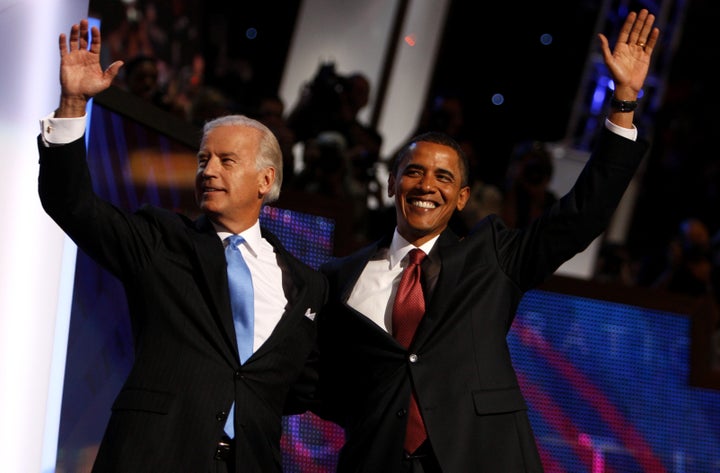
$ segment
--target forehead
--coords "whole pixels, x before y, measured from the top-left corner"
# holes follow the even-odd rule
[[[411,164],[418,164],[427,167],[441,167],[450,170],[459,174],[460,170],[460,159],[456,151],[451,147],[437,143],[421,141],[411,145],[403,163],[401,163],[401,167],[405,167]]]
[[[214,128],[207,132],[203,138],[201,144],[201,148],[215,147],[230,148],[234,149],[239,147],[256,146],[260,143],[262,133],[257,129],[252,127],[241,125],[222,125]]]

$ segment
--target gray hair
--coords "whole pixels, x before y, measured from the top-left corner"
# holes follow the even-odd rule
[[[203,128],[203,141],[211,130],[221,126],[243,126],[253,128],[259,130],[262,134],[259,149],[259,153],[256,157],[256,169],[259,170],[270,167],[275,168],[275,179],[269,192],[264,196],[263,203],[266,204],[275,201],[279,198],[283,177],[283,160],[281,148],[275,135],[268,127],[258,121],[243,115],[227,115],[206,122]]]

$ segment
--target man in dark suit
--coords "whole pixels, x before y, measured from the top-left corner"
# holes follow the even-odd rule
[[[468,199],[468,163],[460,146],[445,134],[431,133],[417,136],[398,152],[389,176],[389,195],[395,199],[397,226],[393,234],[345,258],[327,263],[321,268],[330,281],[331,299],[319,317],[318,338],[321,353],[320,390],[324,403],[318,414],[343,426],[347,440],[340,453],[337,472],[511,473],[543,471],[506,339],[522,295],[551,275],[560,265],[585,248],[603,232],[644,155],[647,143],[637,140],[633,110],[647,74],[659,30],[653,27],[654,17],[644,10],[628,14],[612,53],[605,35],[600,35],[603,56],[615,82],[613,105],[591,158],[572,189],[540,217],[523,229],[512,229],[494,214],[482,220],[468,237],[460,239],[447,227],[453,212],[462,210]],[[392,306],[410,250],[418,248],[428,255],[421,265],[424,313],[408,346],[396,340]],[[411,448],[404,444],[407,426],[417,421],[420,428],[419,441]],[[421,415],[416,419],[411,415],[414,409]]]
[[[123,63],[115,62],[104,71],[100,67],[100,32],[93,27],[88,51],[88,22],[84,20],[70,28],[69,45],[64,34],[60,35],[61,93],[59,109],[41,121],[39,192],[44,209],[82,250],[122,281],[127,296],[134,339],[135,359],[128,377],[112,408],[112,414],[99,449],[92,472],[150,473],[281,472],[281,415],[299,412],[294,409],[306,400],[318,376],[309,362],[315,359],[315,313],[327,299],[327,279],[291,256],[274,236],[260,227],[258,219],[262,206],[278,197],[282,180],[282,155],[273,133],[259,122],[235,114],[206,123],[198,155],[195,196],[204,215],[196,220],[162,209],[146,205],[133,213],[104,202],[93,192],[84,143],[85,111],[88,99],[109,86]],[[225,256],[224,238],[237,233],[245,239],[238,247],[250,271],[254,296],[254,328],[248,332],[249,355],[239,356]]]

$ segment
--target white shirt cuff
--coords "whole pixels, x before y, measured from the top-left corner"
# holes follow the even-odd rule
[[[54,118],[52,113],[40,119],[42,141],[47,146],[60,145],[72,142],[82,137],[85,132],[86,126],[86,116],[70,118]]]
[[[606,117],[605,122],[606,127],[611,131],[617,134],[633,141],[637,141],[637,129],[634,124],[632,129],[621,127],[613,123],[608,119]]]

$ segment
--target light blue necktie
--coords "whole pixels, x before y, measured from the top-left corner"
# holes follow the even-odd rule
[[[239,355],[241,363],[245,363],[253,352],[254,328],[254,296],[252,279],[250,271],[238,247],[246,240],[238,235],[232,235],[227,238],[228,242],[225,251],[231,305]],[[232,404],[226,423],[225,430],[229,437],[234,438],[234,403]]]

